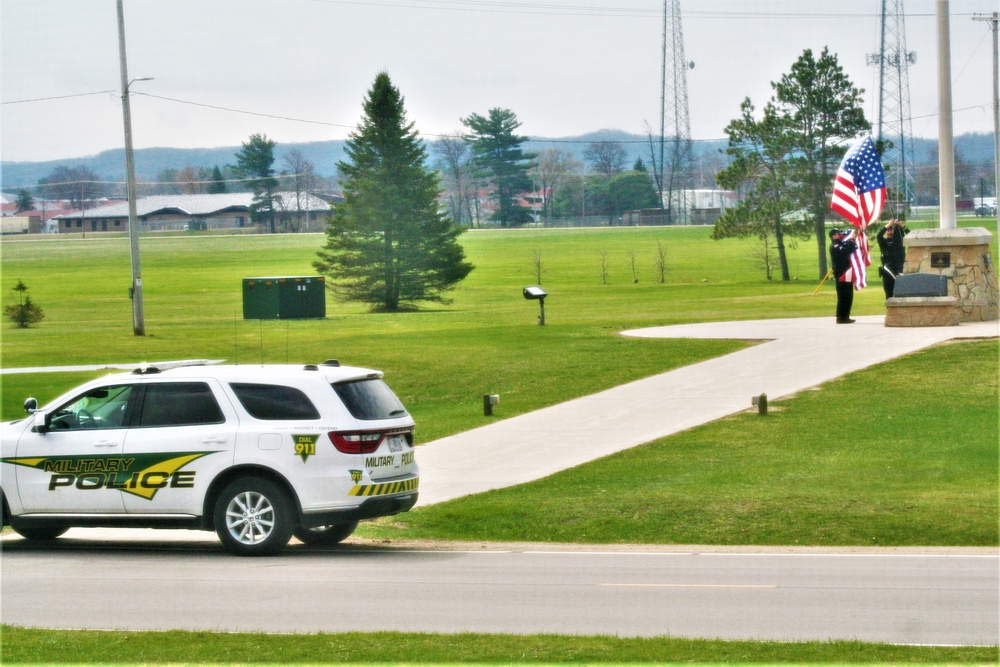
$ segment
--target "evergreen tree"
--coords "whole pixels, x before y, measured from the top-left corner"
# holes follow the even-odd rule
[[[495,108],[489,111],[487,116],[472,114],[461,122],[474,133],[466,138],[472,148],[472,165],[491,179],[494,187],[491,197],[497,204],[497,209],[491,218],[503,227],[520,226],[532,220],[532,215],[529,209],[518,204],[517,196],[531,189],[532,183],[528,172],[532,165],[533,154],[525,153],[520,147],[527,137],[514,134],[521,124],[512,110]]]
[[[343,299],[368,303],[380,310],[395,311],[423,302],[446,302],[442,294],[468,275],[474,266],[465,261],[464,251],[456,240],[464,230],[438,210],[440,190],[436,174],[426,169],[427,153],[417,133],[405,118],[404,97],[383,71],[376,78],[363,103],[363,118],[359,126],[348,138],[345,149],[348,160],[337,164],[342,177],[344,201],[337,206],[327,225],[325,245],[314,265],[319,272],[330,278],[329,284]]]
[[[754,236],[775,245],[783,281],[790,280],[784,237],[788,234],[805,239],[808,234],[808,225],[788,217],[797,208],[792,177],[792,164],[788,157],[795,147],[795,138],[789,130],[787,118],[779,114],[774,104],[768,103],[761,119],[755,119],[751,100],[747,97],[741,105],[742,117],[730,122],[725,131],[730,139],[727,152],[733,159],[732,163],[716,175],[716,182],[724,188],[739,191],[741,198],[737,206],[728,208],[716,223],[713,232],[713,239]]]
[[[277,143],[261,134],[253,134],[248,141],[243,143],[241,149],[237,154],[237,169],[241,177],[248,180],[250,186],[254,193],[253,202],[250,207],[251,218],[256,222],[263,220],[269,220],[271,234],[276,232],[274,193],[279,183],[274,176],[274,149]]]
[[[18,213],[33,210],[35,203],[34,199],[30,191],[26,189],[22,189],[18,192],[16,204],[16,212]]]
[[[3,313],[20,328],[28,328],[30,325],[39,323],[44,317],[44,313],[42,309],[33,302],[31,298],[27,293],[28,287],[19,279],[17,285],[11,289],[18,293],[18,303],[6,306]]]
[[[220,168],[216,165],[212,170],[207,191],[210,194],[219,194],[227,192],[226,183]]]
[[[787,119],[796,147],[791,156],[793,179],[798,185],[796,196],[801,207],[808,211],[813,219],[813,232],[816,237],[820,279],[827,273],[827,260],[825,222],[828,213],[834,175],[852,139],[871,130],[871,125],[865,118],[860,90],[855,88],[835,57],[825,47],[817,60],[808,48],[793,65],[791,71],[772,85],[775,91],[774,101],[780,113]]]
[[[712,238],[755,235],[776,250],[783,280],[790,280],[784,238],[788,234],[806,240],[812,231],[816,236],[820,277],[825,276],[827,264],[825,223],[835,173],[851,139],[870,128],[861,105],[861,91],[853,87],[834,56],[825,49],[817,60],[807,48],[781,81],[771,84],[775,91],[760,120],[753,117],[754,108],[748,97],[741,106],[742,117],[732,121],[725,130],[729,138],[728,153],[734,161],[716,175],[716,182],[723,187],[740,191],[742,198],[737,207],[728,209],[716,224]],[[795,215],[793,211],[803,211],[811,220]]]

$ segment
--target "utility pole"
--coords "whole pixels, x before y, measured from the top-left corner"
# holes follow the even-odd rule
[[[937,0],[936,11],[938,58],[939,116],[939,163],[940,229],[953,229],[957,228],[954,146],[951,78],[950,40],[950,0]]]
[[[661,204],[669,210],[671,224],[685,220],[688,213],[686,203],[687,191],[691,186],[691,173],[693,163],[686,72],[695,65],[685,59],[680,7],[680,0],[664,0],[663,21],[661,80],[661,120],[659,145],[660,179],[659,185]],[[669,158],[666,154],[665,144],[668,139],[672,143]]]
[[[993,43],[993,110],[994,132],[994,147],[995,197],[1000,197],[1000,70],[1000,59],[998,59],[998,21],[1000,21],[1000,13],[994,12],[991,17],[985,16],[977,16],[972,19],[976,21],[987,21],[991,24]],[[981,200],[983,196],[981,192]]]
[[[916,63],[916,53],[906,50],[905,29],[905,16],[903,10],[903,0],[881,0],[880,37],[879,53],[867,55],[868,64],[877,67],[879,72],[879,106],[876,136],[883,164],[888,167],[886,176],[893,197],[889,202],[895,216],[901,216],[905,214],[913,197],[913,158],[910,95],[908,71],[910,65]]]
[[[129,96],[129,82],[127,70],[126,49],[123,10],[123,0],[117,0],[117,10],[120,62],[126,167],[126,193],[129,211],[129,231],[132,280],[130,291],[132,302],[134,336],[145,336],[145,330],[142,284],[139,249],[139,229],[136,198],[137,194],[133,154],[131,119]]]

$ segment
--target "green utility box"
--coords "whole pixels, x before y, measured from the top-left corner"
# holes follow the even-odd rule
[[[261,277],[243,279],[243,315],[245,320],[284,319],[313,319],[326,317],[325,281],[323,277]]]

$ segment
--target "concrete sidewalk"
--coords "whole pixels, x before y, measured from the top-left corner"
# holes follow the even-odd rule
[[[750,408],[752,397],[765,392],[769,400],[778,399],[860,369],[952,339],[998,337],[1000,322],[966,323],[956,327],[910,328],[886,328],[882,316],[859,317],[854,325],[836,325],[833,317],[710,323],[661,327],[625,332],[626,336],[653,338],[698,338],[763,340],[768,341],[722,357],[689,366],[425,444],[416,451],[421,474],[419,506],[530,481]]]

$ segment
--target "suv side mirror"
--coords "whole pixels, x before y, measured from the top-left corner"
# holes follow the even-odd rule
[[[47,433],[50,430],[51,416],[47,413],[39,411],[34,413],[34,425],[31,430],[34,432],[41,434]]]
[[[24,408],[27,413],[34,416],[34,424],[31,431],[42,434],[46,433],[50,429],[51,418],[50,414],[42,411],[38,409],[38,403],[36,399],[32,397],[25,400],[24,404]]]

